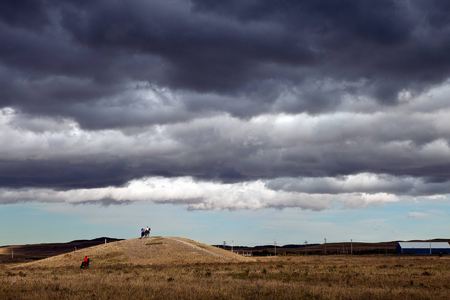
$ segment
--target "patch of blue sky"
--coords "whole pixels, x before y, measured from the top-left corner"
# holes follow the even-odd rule
[[[46,242],[62,242],[78,239],[87,239],[105,236],[124,238],[138,237],[140,227],[151,226],[153,235],[174,236],[183,236],[211,244],[221,244],[225,241],[229,245],[247,245],[272,244],[276,241],[279,245],[291,243],[322,243],[326,237],[327,242],[352,241],[376,242],[381,241],[440,238],[448,238],[450,225],[450,203],[446,201],[411,201],[384,204],[355,209],[335,208],[329,210],[317,211],[302,210],[297,208],[223,211],[190,211],[183,206],[148,203],[136,203],[118,206],[81,205],[34,203],[10,204],[0,206],[0,245]]]

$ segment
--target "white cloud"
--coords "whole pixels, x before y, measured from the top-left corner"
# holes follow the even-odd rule
[[[150,177],[131,181],[126,186],[88,189],[75,189],[64,191],[60,191],[49,189],[0,189],[0,203],[6,203],[26,201],[51,202],[64,202],[73,204],[86,203],[108,203],[112,201],[116,203],[134,201],[151,201],[157,203],[166,203],[187,205],[191,209],[255,209],[269,207],[277,207],[281,208],[292,206],[315,210],[320,210],[329,207],[331,198],[311,195],[290,193],[286,192],[277,192],[266,188],[263,182],[258,181],[228,184],[195,180],[190,177],[167,178],[161,177]]]
[[[79,204],[100,204],[105,205],[126,203],[140,201],[146,201],[163,204],[171,204],[186,205],[189,209],[202,210],[228,209],[232,210],[243,209],[279,208],[296,207],[312,210],[323,210],[338,206],[352,208],[356,208],[374,204],[379,204],[398,201],[411,198],[397,196],[393,194],[383,193],[357,193],[323,194],[312,194],[296,192],[277,191],[267,188],[265,182],[260,180],[247,182],[233,183],[224,183],[194,180],[190,177],[167,178],[161,177],[149,177],[130,181],[127,185],[120,187],[113,187],[82,189],[73,189],[64,191],[40,188],[0,189],[0,203],[11,203],[27,201]]]

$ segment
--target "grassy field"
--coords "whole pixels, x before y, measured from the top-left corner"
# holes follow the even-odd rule
[[[81,270],[72,266],[20,265],[22,266],[0,265],[0,299],[183,299],[254,299],[258,298],[281,299],[450,299],[450,257],[348,256],[286,256],[261,258],[250,262],[238,262],[146,265],[126,264],[94,265],[88,270]]]

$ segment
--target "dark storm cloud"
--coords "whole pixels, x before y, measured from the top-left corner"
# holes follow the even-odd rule
[[[108,162],[96,162],[96,157],[88,157],[86,161],[78,158],[78,162],[74,162],[57,160],[34,160],[30,159],[25,161],[22,160],[18,161],[13,160],[3,161],[0,160],[0,179],[1,185],[14,188],[29,187],[52,187],[58,189],[83,188],[90,188],[113,185],[119,185],[124,184],[127,180],[131,180],[135,174],[127,174],[126,167],[123,162],[120,162],[109,159]]]
[[[349,81],[368,80],[360,92],[373,94],[381,102],[394,102],[396,94],[402,88],[414,89],[443,79],[447,76],[450,60],[446,54],[449,49],[448,27],[430,25],[431,19],[443,14],[440,2],[432,3],[426,8],[414,2],[386,1],[247,1],[221,3],[206,1],[194,1],[192,8],[184,2],[173,1],[163,3],[134,1],[126,4],[119,2],[104,8],[97,8],[77,19],[67,18],[66,27],[82,44],[96,48],[118,48],[124,51],[134,51],[156,55],[165,59],[169,65],[169,74],[161,83],[177,88],[184,88],[203,92],[244,93],[261,89],[256,83],[274,78],[286,85],[301,84],[307,77],[321,80],[327,77]],[[321,94],[319,89],[315,95],[308,95],[312,105]],[[302,105],[296,110],[308,110],[308,106]]]
[[[0,105],[11,106],[33,113],[70,116],[87,128],[102,128],[170,122],[192,118],[192,110],[207,113],[227,112],[237,116],[246,117],[268,112],[316,112],[337,110],[345,95],[368,95],[380,103],[396,103],[398,91],[409,89],[413,92],[446,79],[450,65],[449,51],[450,47],[449,6],[441,1],[357,1],[229,1],[222,3],[211,1],[71,1],[48,1],[4,1],[0,17],[0,35],[3,45],[0,49],[0,84],[2,88]],[[123,91],[140,82],[145,82],[158,87],[167,87],[178,93],[179,106],[183,109],[161,119],[153,116],[133,122],[134,114],[130,106],[138,100]],[[94,123],[92,116],[106,108],[122,106],[123,122],[119,119],[104,121],[101,117]],[[290,100],[282,99],[286,93],[290,93]],[[85,111],[88,107],[92,110],[91,115]]]
[[[0,2],[0,17],[2,21],[8,24],[19,27],[26,27],[30,29],[40,28],[48,23],[48,13],[46,4],[46,0],[24,0],[20,1],[10,0],[5,0]]]
[[[0,142],[0,186],[9,188],[46,187],[60,190],[123,185],[133,179],[148,176],[178,177],[183,176],[234,183],[243,181],[280,179],[267,185],[274,190],[319,193],[343,193],[351,190],[333,186],[305,188],[301,178],[336,177],[362,173],[385,174],[390,182],[372,188],[354,187],[355,191],[374,193],[384,191],[409,195],[423,195],[447,192],[444,186],[450,179],[448,90],[450,69],[450,7],[447,1],[346,0],[338,1],[207,1],[157,0],[69,1],[43,0],[39,1],[2,1],[0,5],[0,110]],[[419,178],[418,182],[404,181],[402,177]]]

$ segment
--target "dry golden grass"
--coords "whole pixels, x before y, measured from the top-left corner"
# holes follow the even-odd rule
[[[13,266],[0,266],[0,299],[169,299],[256,299],[260,298],[279,299],[449,299],[450,291],[450,258],[444,257],[348,256],[323,256],[271,257],[238,262],[232,259],[200,262],[197,255],[191,255],[195,260],[191,262],[189,258],[175,260],[167,259],[158,263],[140,258],[135,258],[136,253],[128,252],[114,252],[121,247],[114,248],[110,245],[109,257],[98,258],[104,261],[98,265],[94,259],[91,270],[79,270],[79,258],[75,266],[60,263],[61,257],[47,260],[47,264],[39,263],[25,264]],[[167,243],[166,239],[143,240],[149,247],[158,246]],[[178,247],[186,246],[191,251],[201,251],[187,245],[168,239]],[[129,261],[125,263],[117,261],[117,257],[128,257]],[[203,253],[204,258],[217,256]],[[161,249],[160,258],[167,254]],[[204,245],[197,244],[201,249]]]

